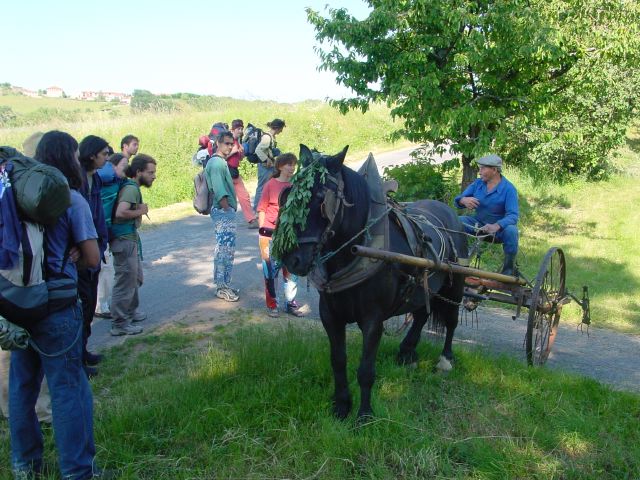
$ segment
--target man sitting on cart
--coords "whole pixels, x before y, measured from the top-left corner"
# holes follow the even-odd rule
[[[517,225],[519,214],[517,189],[502,174],[502,158],[495,154],[489,154],[477,160],[480,178],[468,186],[454,201],[457,207],[476,211],[474,216],[459,216],[467,232],[475,235],[492,234],[495,239],[503,244],[504,260],[501,272],[506,275],[515,275],[515,259],[517,254],[519,235]]]

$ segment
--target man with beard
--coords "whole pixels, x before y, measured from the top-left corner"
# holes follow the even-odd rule
[[[115,209],[115,217],[112,224],[112,233],[111,246],[115,275],[111,304],[112,326],[110,333],[114,336],[141,334],[143,328],[136,324],[146,319],[146,315],[136,311],[139,304],[138,291],[143,282],[141,242],[137,231],[141,223],[142,216],[148,213],[148,206],[142,201],[141,186],[150,187],[156,177],[156,162],[150,155],[138,154],[124,172],[128,178],[120,189]]]

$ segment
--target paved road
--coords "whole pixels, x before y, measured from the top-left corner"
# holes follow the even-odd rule
[[[149,313],[149,318],[143,325],[147,332],[174,321],[215,320],[231,310],[242,308],[264,313],[263,282],[257,246],[257,230],[247,229],[239,212],[237,247],[233,276],[234,283],[241,288],[240,302],[233,304],[215,298],[212,282],[212,254],[214,240],[210,217],[196,215],[160,226],[142,233],[145,275],[145,283],[141,290],[141,309]],[[564,370],[590,376],[611,385],[615,388],[640,392],[640,337],[592,328],[589,336],[575,332],[575,327],[561,322],[559,334],[547,365],[553,369]],[[524,359],[522,344],[526,328],[526,317],[513,322],[508,311],[480,306],[479,325],[462,322],[456,333],[456,343],[480,348],[492,353],[512,355]],[[90,343],[97,349],[123,342],[127,337],[111,337],[108,332],[110,322],[96,319]],[[298,300],[308,308],[310,318],[317,318],[318,293],[312,288],[308,292],[304,278],[299,288]],[[379,155],[376,159],[380,169],[385,165],[401,163],[407,159],[411,149],[402,150]]]

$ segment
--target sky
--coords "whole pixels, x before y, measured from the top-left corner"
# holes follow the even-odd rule
[[[240,98],[293,102],[309,99],[340,98],[351,95],[349,90],[337,85],[333,73],[316,71],[320,61],[313,48],[318,45],[313,27],[306,21],[305,6],[326,14],[326,6],[345,9],[358,18],[365,18],[370,10],[365,0],[230,0],[226,2],[193,0],[141,0],[77,1],[14,0],[5,2],[0,10],[3,15],[2,29],[0,81],[35,90],[58,85],[70,96],[86,90],[132,93],[134,89],[146,89],[156,94],[183,92]]]

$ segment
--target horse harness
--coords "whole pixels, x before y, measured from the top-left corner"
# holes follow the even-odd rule
[[[320,208],[322,217],[330,221],[327,226],[320,235],[316,236],[299,237],[298,244],[311,243],[317,244],[318,251],[321,251],[324,246],[335,234],[336,227],[341,222],[344,215],[344,209],[349,208],[355,205],[348,203],[344,195],[344,181],[340,172],[337,176],[330,175],[328,172],[325,176],[325,183],[321,193],[323,200]],[[335,189],[327,186],[327,181],[335,185]]]
[[[389,222],[394,221],[404,234],[414,256],[423,257],[428,254],[438,263],[444,259],[445,241],[455,253],[454,242],[448,232],[441,230],[424,216],[424,212],[415,212],[385,196],[372,194],[367,222],[363,231],[343,244],[340,249],[348,245],[364,232],[365,246],[388,250],[390,241]],[[367,257],[358,256],[345,267],[329,276],[322,259],[309,274],[309,279],[318,290],[328,293],[336,293],[353,287],[371,278],[381,270],[385,262]],[[344,193],[344,181],[340,172],[335,176],[326,174],[323,190],[323,201],[320,208],[322,217],[328,220],[328,225],[319,236],[298,238],[299,243],[315,243],[319,253],[329,240],[335,236],[336,228],[343,219],[345,209],[355,206],[346,200]],[[425,270],[419,279],[416,275],[405,274],[406,278],[403,297],[409,298],[411,292],[421,283],[425,290],[428,311],[430,291],[427,278],[433,273]],[[436,252],[432,240],[423,229],[424,224],[430,226],[441,238],[440,252]],[[329,253],[328,257],[334,255],[338,251]],[[376,184],[369,186],[376,189]],[[379,183],[377,188],[383,189]]]

